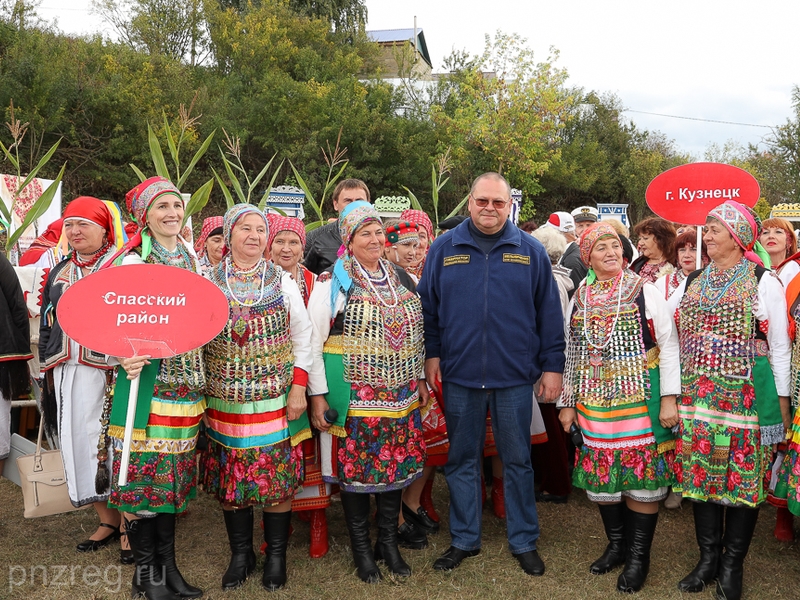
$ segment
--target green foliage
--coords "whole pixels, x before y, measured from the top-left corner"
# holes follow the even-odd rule
[[[40,177],[55,178],[60,164],[69,163],[63,177],[65,201],[79,194],[119,200],[137,181],[157,173],[168,173],[181,189],[193,190],[191,209],[216,214],[239,200],[265,205],[267,192],[275,184],[295,182],[305,191],[309,212],[318,223],[333,213],[328,198],[337,180],[345,175],[366,181],[374,197],[413,191],[412,202],[438,220],[461,209],[471,180],[482,171],[499,170],[524,194],[523,210],[540,214],[589,202],[631,202],[634,218],[644,210],[643,190],[650,176],[683,160],[668,141],[623,121],[620,99],[566,87],[566,71],[556,65],[557,51],[537,61],[524,41],[498,32],[478,57],[455,52],[444,68],[451,73],[435,84],[393,86],[377,78],[378,46],[368,41],[363,30],[366,3],[362,0],[185,0],[98,0],[97,4],[127,33],[114,43],[99,36],[74,38],[0,17],[0,105],[22,106],[17,116],[29,124],[30,133],[12,152],[32,166],[61,138],[49,162],[41,167]],[[777,153],[747,159],[770,183],[765,190],[790,188],[778,179],[787,157]],[[238,154],[207,152],[222,128],[238,143]],[[333,161],[332,140],[347,151],[347,161]],[[204,119],[194,121],[182,113],[185,105]],[[790,127],[779,142],[788,148]],[[0,140],[9,148],[8,134],[0,131]]]
[[[451,57],[449,67],[452,73],[444,82],[437,101],[431,106],[432,119],[453,149],[453,161],[455,166],[473,174],[490,170],[502,173],[517,187],[532,195],[541,192],[540,178],[560,152],[556,142],[573,99],[563,85],[567,76],[567,72],[554,66],[559,54],[554,49],[546,61],[537,63],[531,50],[525,46],[525,40],[498,32],[493,40],[487,35],[484,54],[471,60],[459,55]]]
[[[762,196],[753,208],[757,215],[763,220],[767,220],[769,217],[772,209],[772,205]]]

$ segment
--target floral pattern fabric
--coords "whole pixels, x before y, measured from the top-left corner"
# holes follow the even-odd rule
[[[263,504],[276,505],[291,499],[302,483],[304,475],[302,445],[292,447],[289,439],[280,443],[265,447],[235,449],[222,446],[210,438],[209,450],[204,456],[204,485],[207,491],[216,497],[221,503],[238,507]]]
[[[121,462],[122,439],[112,437],[114,451],[109,506],[130,513],[145,511],[167,513],[180,513],[186,510],[189,500],[196,496],[196,441],[205,401],[203,395],[193,392],[185,385],[175,389],[157,380],[153,395],[155,400],[162,400],[159,406],[173,406],[184,415],[180,417],[151,412],[146,431],[146,440],[133,440],[129,463],[127,485],[121,489],[118,484]]]

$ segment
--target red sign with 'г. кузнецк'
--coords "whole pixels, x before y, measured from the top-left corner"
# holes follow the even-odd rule
[[[148,355],[154,358],[168,358],[203,346],[221,332],[228,320],[230,307],[225,296],[217,286],[201,276],[187,270],[165,265],[127,265],[101,270],[81,279],[68,289],[58,303],[58,321],[65,334],[81,345],[94,351],[117,357],[131,357],[135,355]]]
[[[704,225],[709,211],[727,200],[733,200],[751,207],[755,206],[760,196],[760,186],[754,177],[745,170],[728,164],[702,162],[683,165],[668,170],[654,178],[649,185],[646,192],[647,203],[651,210],[659,216],[673,222],[689,225]]]

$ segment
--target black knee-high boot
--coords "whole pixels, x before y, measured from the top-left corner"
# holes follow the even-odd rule
[[[266,558],[262,580],[263,587],[269,591],[274,591],[283,587],[287,582],[286,559],[286,554],[291,523],[291,510],[284,512],[263,512],[264,538],[267,543]]]
[[[642,588],[649,571],[651,546],[658,518],[658,513],[651,514],[639,513],[626,509],[626,525],[627,549],[625,567],[618,578],[617,587],[618,591],[629,593],[637,592]]]
[[[625,518],[626,507],[624,501],[613,504],[599,504],[598,507],[609,542],[602,556],[593,562],[589,569],[591,573],[597,575],[605,574],[616,567],[625,563],[627,545],[626,541]]]
[[[254,569],[256,564],[256,557],[253,547],[253,530],[254,520],[252,507],[223,511],[226,528],[232,553],[229,565],[222,579],[222,589],[233,589],[243,584]]]
[[[724,506],[709,502],[693,502],[694,522],[697,542],[700,550],[700,559],[693,571],[680,581],[678,585],[679,590],[689,593],[696,593],[701,592],[716,579],[722,548]]]
[[[369,495],[342,491],[340,495],[351,543],[351,547],[358,575],[361,580],[368,583],[377,583],[381,578],[381,573],[376,563],[370,541],[369,522],[370,500]]]
[[[156,523],[156,533],[157,537],[156,548],[156,559],[164,574],[168,587],[176,594],[182,598],[198,598],[203,595],[203,591],[187,583],[176,566],[175,549],[175,532],[176,514],[160,513],[153,519]]]
[[[379,529],[378,538],[375,547],[375,560],[383,560],[394,575],[407,576],[411,575],[411,570],[400,554],[398,546],[398,520],[401,508],[402,490],[395,490],[379,494],[380,498],[378,505],[378,525]]]
[[[743,563],[749,549],[758,517],[759,509],[726,507],[725,530],[723,538],[723,545],[724,551],[720,559],[717,581],[716,593],[718,600],[740,600],[742,593]]]
[[[178,596],[167,586],[163,568],[158,564],[156,555],[157,535],[156,530],[157,526],[156,518],[142,518],[144,519],[125,520],[129,540],[136,564],[132,585],[132,594],[134,598],[143,597],[149,600],[179,600]]]

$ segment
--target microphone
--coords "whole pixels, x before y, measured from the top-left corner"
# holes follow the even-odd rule
[[[332,424],[338,419],[339,415],[337,410],[333,408],[329,408],[324,414],[324,419],[327,424]]]

